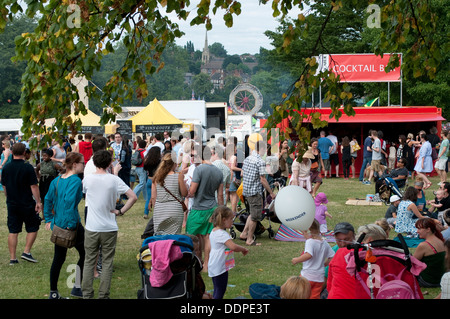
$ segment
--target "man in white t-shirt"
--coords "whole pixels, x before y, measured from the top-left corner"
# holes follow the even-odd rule
[[[116,220],[116,216],[120,216],[130,209],[137,200],[137,196],[133,192],[119,177],[109,173],[107,171],[113,160],[110,152],[105,150],[101,150],[94,153],[93,160],[97,172],[86,175],[83,181],[83,191],[86,195],[86,201],[89,211],[86,219],[85,232],[85,259],[82,284],[83,297],[86,299],[93,298],[94,294],[93,284],[94,276],[94,271],[100,245],[102,248],[102,273],[100,282],[98,298],[109,298],[110,287],[112,275],[112,268],[115,251],[118,230],[118,226]],[[127,194],[128,200],[125,205],[120,209],[116,209],[116,204],[118,197],[123,194]]]
[[[162,154],[165,148],[163,143],[161,141],[162,139],[161,134],[157,133],[156,135],[155,133],[155,138],[156,142],[154,144],[150,144],[146,149],[144,153],[144,157],[145,157],[150,149],[151,148],[156,146],[160,147],[161,151],[161,155]]]

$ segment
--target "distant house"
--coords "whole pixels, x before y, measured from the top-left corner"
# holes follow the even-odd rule
[[[184,83],[185,83],[190,86],[192,84],[194,76],[196,76],[192,73],[185,73],[184,79]]]
[[[221,72],[215,72],[211,75],[210,76],[211,82],[213,83],[214,87],[214,89],[222,89],[224,86],[224,81],[223,70],[219,71]]]
[[[200,71],[209,75],[215,89],[223,89],[225,81],[226,76],[229,75],[223,68],[223,63],[225,58],[216,57],[210,53],[207,36],[207,33],[205,36],[205,44],[202,53],[202,63]],[[241,57],[243,64],[245,64],[252,72],[254,67],[258,65],[254,56],[249,54],[246,54]],[[234,70],[232,75],[240,78],[242,82],[250,82],[251,74],[244,73],[242,70]]]

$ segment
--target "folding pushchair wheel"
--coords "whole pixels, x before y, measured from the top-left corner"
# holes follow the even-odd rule
[[[272,239],[276,236],[275,235],[274,231],[270,228],[266,231],[268,231],[268,235],[269,239]]]

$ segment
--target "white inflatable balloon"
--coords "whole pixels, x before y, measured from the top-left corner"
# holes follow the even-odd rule
[[[302,187],[294,185],[290,185],[281,189],[278,193],[275,199],[275,212],[280,221],[285,225],[293,229],[301,231],[305,231],[309,229],[315,217],[315,205],[314,200],[310,193]]]

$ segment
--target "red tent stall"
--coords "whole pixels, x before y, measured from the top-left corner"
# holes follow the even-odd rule
[[[429,133],[432,127],[436,127],[440,137],[441,123],[446,120],[442,116],[442,109],[435,106],[395,107],[390,107],[355,107],[355,116],[348,116],[344,112],[338,121],[334,118],[330,119],[331,108],[314,109],[310,108],[302,109],[301,112],[308,115],[314,112],[320,112],[322,120],[328,120],[328,126],[324,128],[315,130],[306,118],[304,124],[309,126],[311,131],[311,137],[318,137],[321,130],[332,131],[334,135],[338,137],[340,143],[343,137],[347,136],[351,139],[354,134],[361,146],[368,135],[369,129],[381,130],[384,135],[384,140],[398,144],[398,136],[402,134],[406,136],[410,133],[413,133],[415,137],[421,129]],[[362,162],[362,150],[360,150],[355,164],[356,172],[359,173]],[[290,124],[289,119],[286,119],[277,126],[283,131]],[[342,165],[340,165],[340,173],[342,173]],[[295,135],[291,135],[294,140]]]

